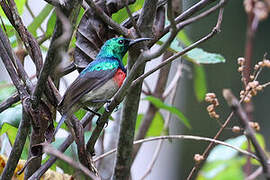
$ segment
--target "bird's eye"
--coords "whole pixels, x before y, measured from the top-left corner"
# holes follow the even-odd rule
[[[118,40],[120,41],[117,43],[122,44],[124,43],[124,40]]]

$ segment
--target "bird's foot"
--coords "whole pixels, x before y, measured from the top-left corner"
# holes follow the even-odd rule
[[[97,100],[93,100],[90,102],[95,103],[109,103],[112,101],[109,99],[95,99]]]
[[[115,111],[118,111],[119,110],[119,106],[118,104],[115,108]]]
[[[99,119],[101,116],[101,114],[91,109],[86,106],[84,106],[83,109],[84,109],[91,112],[96,115],[97,115]]]
[[[100,118],[98,118],[98,121],[97,119],[96,124],[97,126],[101,126]],[[108,118],[105,122],[104,128],[106,128],[108,125]]]
[[[109,106],[108,108],[109,104],[110,102],[111,104],[111,100],[109,100],[105,106],[105,111],[108,112],[109,112]],[[119,110],[119,106],[118,104],[115,108],[115,111],[118,111]]]
[[[109,106],[108,108],[109,104],[106,104],[105,107],[105,111],[109,113]]]
[[[96,155],[94,150],[91,152],[90,153],[92,157]]]

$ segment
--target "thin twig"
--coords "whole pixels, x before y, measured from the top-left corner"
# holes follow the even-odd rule
[[[130,9],[128,5],[128,0],[126,0],[126,2],[125,7],[128,14],[131,20],[132,24],[135,29],[137,33],[138,37],[142,37],[141,33],[136,23],[136,22],[133,17]]]
[[[161,149],[161,148],[163,144],[164,140],[159,140],[154,152],[153,155],[151,162],[148,165],[146,171],[145,171],[143,176],[139,179],[143,180],[150,174],[159,156]]]
[[[191,171],[190,172],[187,178],[187,180],[191,179],[193,175],[196,171],[197,170],[200,168],[203,163],[206,158],[207,160],[208,154],[209,156],[210,151],[214,146],[215,143],[211,142],[204,151],[202,155],[204,158],[204,160],[199,163],[195,164]],[[213,139],[217,139],[221,134],[223,131],[227,126],[231,120],[234,114],[234,112],[231,112],[229,116],[227,118],[223,125],[221,126],[219,130],[216,134]]]
[[[65,5],[60,3],[63,1],[60,2],[59,0],[58,0],[43,0],[50,4],[56,7],[60,7]]]
[[[184,22],[187,18],[191,16],[195,13],[207,6],[207,5],[212,3],[218,0],[202,0],[200,1],[182,13],[177,17],[176,16],[175,21],[178,25],[180,22]],[[171,25],[168,25],[168,26],[164,28],[164,32],[159,36],[161,37],[157,37],[158,39],[165,35],[167,33],[168,33],[171,27]]]
[[[232,145],[229,144],[222,141],[221,141],[214,139],[205,137],[186,135],[170,135],[166,136],[160,136],[148,138],[140,140],[134,141],[134,144],[139,144],[152,141],[160,140],[177,139],[193,140],[200,141],[213,142],[211,143],[223,145],[233,149],[243,154],[244,155],[251,157],[257,160],[258,160],[258,157],[252,153],[249,152],[241,149]],[[98,161],[103,158],[117,151],[115,150],[117,149],[113,149],[93,159],[94,162]]]
[[[21,119],[20,124],[17,132],[15,141],[7,162],[3,171],[0,178],[2,180],[8,180],[12,179],[13,174],[15,169],[16,169],[17,163],[18,163],[21,156],[22,151],[25,144],[26,139],[30,130],[30,121],[29,116],[25,113],[24,109],[22,115],[22,121]]]
[[[180,64],[182,65],[178,65],[177,68],[176,73],[174,77],[171,81],[170,83],[165,90],[162,96],[163,99],[167,98],[177,86],[182,73],[182,69],[184,65],[185,64]]]
[[[245,180],[255,180],[257,176],[258,177],[261,173],[262,175],[263,170],[262,167],[257,168],[252,174],[250,174],[247,178],[246,176]]]

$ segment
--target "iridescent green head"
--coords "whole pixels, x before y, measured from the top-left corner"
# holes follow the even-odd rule
[[[100,51],[98,55],[97,54],[97,58],[112,57],[114,57],[118,59],[118,60],[122,60],[125,54],[131,46],[139,42],[146,40],[150,40],[150,38],[129,39],[123,37],[117,37],[119,38],[114,38],[107,40],[103,46],[102,46]]]

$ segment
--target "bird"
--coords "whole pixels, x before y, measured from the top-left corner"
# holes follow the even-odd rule
[[[106,103],[110,102],[110,100],[117,91],[121,86],[126,76],[127,71],[122,61],[124,56],[131,46],[137,43],[142,41],[151,40],[150,38],[146,38],[130,39],[122,37],[118,37],[107,40],[101,48],[95,59],[87,65],[87,67],[81,71],[79,75],[74,81],[67,89],[64,94],[59,104],[58,103],[58,107],[62,112],[62,116],[56,128],[55,129],[52,137],[54,137],[56,133],[59,129],[66,119],[68,119],[77,111],[82,108],[89,110],[95,114],[100,116],[100,114],[92,110],[101,107]]]

